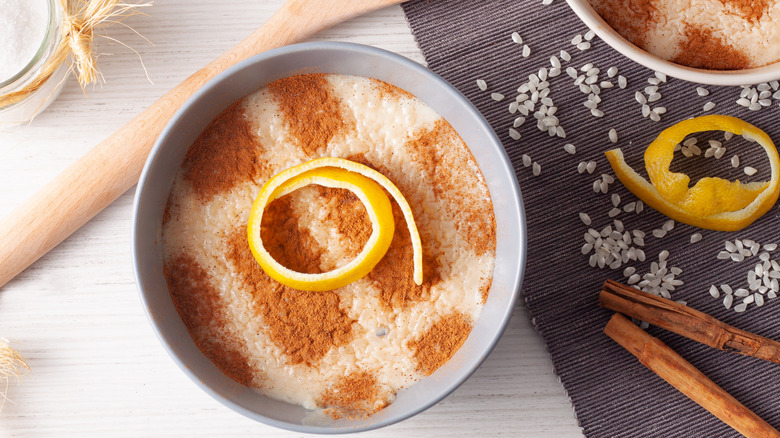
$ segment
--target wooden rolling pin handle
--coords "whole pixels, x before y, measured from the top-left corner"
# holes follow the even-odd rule
[[[0,287],[65,239],[137,182],[146,159],[155,141],[173,115],[195,91],[217,75],[238,62],[267,50],[300,41],[333,24],[377,8],[398,2],[398,0],[366,0],[357,2],[292,0],[287,2],[261,27],[240,43],[199,70],[175,87],[65,170],[24,203],[0,221]]]

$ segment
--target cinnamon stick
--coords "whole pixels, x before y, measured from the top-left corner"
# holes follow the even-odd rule
[[[670,331],[717,349],[734,352],[770,361],[776,363],[780,363],[780,343],[770,339],[728,325],[706,314],[670,300],[647,293],[607,279],[599,296],[599,304],[604,307]]]
[[[780,433],[733,397],[658,339],[653,337],[638,327],[623,315],[617,313],[611,318],[603,332],[639,359],[640,362],[678,390],[721,420],[748,438],[757,437],[780,437]]]

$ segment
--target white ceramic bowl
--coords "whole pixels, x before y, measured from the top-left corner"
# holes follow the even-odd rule
[[[630,59],[646,67],[666,74],[670,76],[696,83],[727,86],[750,85],[780,79],[780,62],[758,68],[730,71],[721,71],[692,68],[673,63],[652,55],[629,42],[606,23],[592,7],[588,0],[567,0],[568,4],[578,17],[604,41],[613,48]]]
[[[425,68],[401,56],[371,47],[342,43],[307,43],[273,50],[245,61],[220,75],[196,93],[174,116],[155,145],[143,171],[136,194],[133,245],[136,279],[151,322],[171,356],[193,382],[219,401],[247,417],[275,426],[305,433],[344,433],[373,429],[394,423],[423,411],[443,398],[464,382],[489,354],[505,329],[518,295],[525,262],[526,228],[519,189],[512,166],[498,138],[473,105],[448,83]],[[366,419],[333,420],[314,415],[303,408],[268,398],[228,378],[199,350],[173,306],[163,273],[162,218],[171,186],[188,148],[210,121],[232,103],[272,81],[303,72],[337,73],[373,77],[411,92],[448,120],[470,148],[485,177],[493,199],[497,229],[497,250],[493,281],[488,300],[468,339],[450,361],[429,377],[398,393],[396,400],[386,408]]]

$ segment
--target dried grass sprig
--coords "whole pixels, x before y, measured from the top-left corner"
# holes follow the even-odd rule
[[[65,61],[72,55],[71,71],[75,72],[82,89],[88,84],[96,81],[99,75],[92,46],[96,28],[113,23],[119,22],[131,16],[140,14],[139,8],[151,6],[153,2],[135,3],[128,3],[121,0],[58,0],[63,11],[63,20],[61,28],[61,40],[54,53],[44,65],[39,74],[21,89],[0,96],[0,108],[20,102],[41,88],[56,72]]]
[[[10,378],[20,379],[23,374],[31,369],[28,365],[17,351],[11,347],[7,340],[0,338],[0,384],[4,383],[4,389],[0,389],[0,411],[7,399],[6,392]]]

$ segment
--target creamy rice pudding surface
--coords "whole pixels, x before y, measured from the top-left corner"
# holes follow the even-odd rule
[[[611,27],[632,43],[656,56],[685,66],[718,70],[735,70],[763,66],[780,60],[780,1],[776,0],[589,0],[594,8]]]
[[[317,74],[281,79],[238,102],[219,115],[191,146],[171,192],[164,220],[165,273],[176,308],[200,349],[228,376],[275,398],[313,409],[322,408],[333,417],[368,415],[391,403],[397,391],[432,373],[445,363],[465,341],[487,298],[495,256],[495,224],[491,199],[484,178],[464,142],[444,119],[412,95],[380,81],[360,77]],[[389,251],[368,276],[332,292],[309,292],[294,290],[271,279],[254,260],[247,243],[246,226],[251,205],[262,184],[281,170],[324,155],[345,158],[376,168],[395,183],[410,203],[423,242],[425,282],[419,287],[413,281],[412,244],[400,208],[393,203],[396,230]],[[276,260],[294,270],[311,273],[325,272],[344,265],[360,252],[372,230],[363,204],[349,191],[311,185],[271,202],[263,216],[261,232],[265,246]]]

